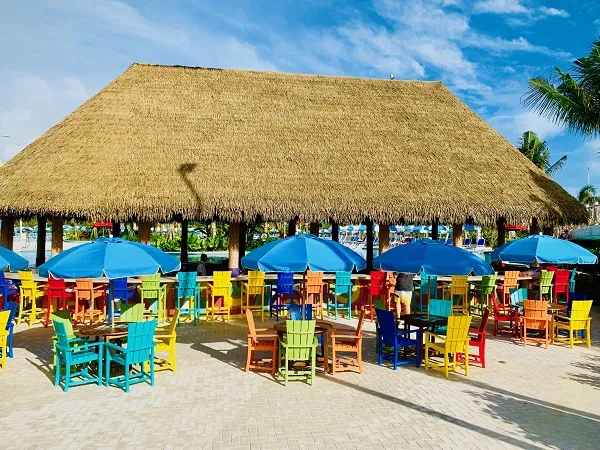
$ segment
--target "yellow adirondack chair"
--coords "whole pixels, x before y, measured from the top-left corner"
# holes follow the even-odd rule
[[[11,313],[8,309],[4,311],[0,312],[0,346],[1,350],[0,357],[0,367],[5,370],[6,367],[6,362],[8,338],[7,324]]]
[[[179,319],[180,311],[177,307],[169,325],[165,327],[156,327],[155,340],[156,344],[155,351],[155,371],[167,370],[176,371],[176,326]],[[156,356],[156,352],[168,352],[169,356],[166,358],[161,358]]]
[[[22,320],[27,320],[29,326],[37,322],[43,322],[45,318],[47,310],[44,307],[38,306],[38,299],[44,297],[45,293],[42,286],[36,283],[33,279],[33,273],[29,271],[19,271],[18,273],[22,284],[19,287],[19,313],[17,316],[17,325],[21,324]]]
[[[230,318],[230,311],[232,300],[231,293],[232,287],[230,271],[216,271],[213,275],[213,283],[209,285],[207,311],[207,318],[210,316],[212,324],[214,324],[215,315],[224,315],[229,324]]]
[[[574,344],[586,344],[589,349],[591,346],[591,317],[589,316],[593,301],[592,300],[580,301],[572,301],[571,312],[570,316],[566,316],[555,314],[553,322],[553,335],[552,342],[558,341],[559,342],[569,343],[570,347],[573,348]],[[560,336],[559,331],[564,329],[569,333],[567,337]],[[579,337],[581,331],[585,332],[585,339]]]
[[[242,307],[242,314],[244,314],[246,310],[259,311],[261,315],[261,321],[264,322],[265,296],[265,291],[266,287],[265,282],[265,276],[264,272],[258,271],[250,271],[248,274],[248,283],[242,283],[241,289]],[[250,305],[250,297],[253,296],[253,303]]]
[[[431,368],[444,371],[446,377],[448,377],[450,366],[454,371],[459,367],[463,368],[467,377],[469,370],[468,364],[469,358],[469,327],[471,322],[472,316],[449,316],[448,323],[445,337],[429,331],[425,332],[425,370]],[[429,349],[434,350],[444,355],[444,363],[434,363],[429,360]],[[459,365],[456,355],[458,353],[464,353],[464,363]],[[432,342],[433,338],[442,342]],[[454,360],[450,361],[451,353]]]
[[[452,276],[452,279],[450,289],[450,298],[453,302],[452,314],[458,314],[469,315],[469,302],[468,297],[469,293],[468,284],[468,276]]]

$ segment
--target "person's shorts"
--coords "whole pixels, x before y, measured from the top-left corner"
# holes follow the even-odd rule
[[[412,291],[395,291],[395,293],[398,299],[398,301],[405,305],[410,305],[410,303],[412,299]]]

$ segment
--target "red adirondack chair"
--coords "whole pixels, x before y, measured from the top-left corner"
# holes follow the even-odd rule
[[[554,280],[554,303],[560,303],[559,294],[564,294],[564,303],[568,304],[569,302],[570,282],[571,270],[556,270]]]
[[[519,314],[518,307],[514,305],[500,305],[497,300],[493,292],[489,297],[492,303],[494,312],[494,337],[500,332],[507,332],[513,334],[517,339],[519,336]],[[500,326],[500,322],[508,322],[508,326]]]
[[[47,301],[47,314],[45,324],[46,328],[51,322],[50,315],[51,311],[66,310],[67,308],[69,299],[74,300],[75,290],[67,288],[64,279],[56,279],[50,276],[48,280],[48,283],[46,291]],[[56,308],[52,308],[52,301],[56,299]]]
[[[378,297],[383,299],[386,305],[388,304],[388,299],[387,276],[386,272],[382,271],[371,271],[370,274],[369,299],[369,303],[365,309],[366,309],[369,314],[371,322],[374,320],[374,316],[373,297]]]
[[[488,322],[490,312],[489,309],[485,309],[479,328],[471,328],[469,331],[469,335],[470,339],[469,344],[470,347],[475,347],[479,350],[477,354],[472,353],[469,349],[469,364],[481,364],[482,368],[485,368],[485,347],[487,334],[486,329]],[[464,362],[464,353],[457,353],[457,359],[459,363]]]

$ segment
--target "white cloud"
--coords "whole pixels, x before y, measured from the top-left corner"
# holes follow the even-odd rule
[[[538,8],[538,11],[543,14],[547,16],[553,16],[557,17],[566,18],[570,17],[570,14],[566,11],[564,10],[551,7],[550,8],[541,6],[543,7]]]
[[[511,14],[528,13],[529,11],[526,7],[522,5],[520,0],[480,0],[475,3],[474,8],[474,12],[479,13]]]
[[[500,113],[493,116],[488,120],[493,127],[512,143],[516,145],[521,135],[526,131],[532,131],[538,134],[541,139],[548,139],[562,134],[564,130],[562,126],[556,124],[551,122],[532,111],[518,112],[521,108],[516,108],[512,109],[505,109]]]

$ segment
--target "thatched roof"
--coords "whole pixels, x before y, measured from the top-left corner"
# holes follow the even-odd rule
[[[114,81],[4,165],[0,179],[0,213],[81,216],[93,219],[167,221],[178,215],[191,219],[251,220],[260,215],[265,219],[284,220],[297,216],[306,221],[333,219],[342,222],[356,222],[368,217],[377,222],[426,222],[437,216],[443,222],[462,222],[468,217],[482,223],[493,223],[500,215],[512,222],[528,221],[533,216],[552,222],[586,222],[587,211],[439,82],[397,81],[134,64]]]

